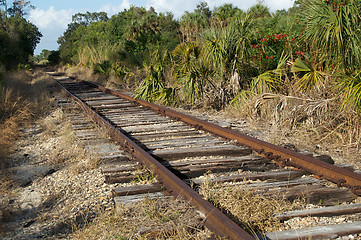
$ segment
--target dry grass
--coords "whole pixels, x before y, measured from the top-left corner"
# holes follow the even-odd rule
[[[97,168],[101,162],[96,154],[88,154],[84,148],[83,144],[79,144],[79,142],[76,142],[76,137],[72,127],[71,123],[64,118],[64,114],[61,109],[57,109],[54,111],[40,122],[43,131],[42,134],[42,138],[47,139],[50,137],[54,137],[58,139],[56,143],[53,143],[57,146],[51,151],[52,156],[48,162],[53,165],[66,165],[70,167],[71,171],[74,175]]]
[[[71,167],[73,174],[79,174],[82,172],[97,168],[101,162],[99,156],[95,153],[88,154],[85,148],[86,142],[82,142],[76,141],[76,136],[72,126],[71,122],[66,119],[64,111],[73,113],[74,114],[84,114],[73,108],[68,108],[64,110],[57,108],[46,117],[39,122],[42,129],[42,138],[47,139],[50,137],[54,137],[58,139],[56,143],[53,143],[57,146],[51,151],[52,157],[48,163],[55,165],[71,165]],[[91,131],[98,131],[101,136],[108,138],[105,131],[96,125]]]
[[[237,118],[241,118],[246,119],[250,127],[268,134],[268,136],[265,140],[277,144],[285,143],[285,141],[291,142],[297,145],[301,149],[311,151],[315,151],[314,146],[319,145],[327,146],[327,150],[336,155],[341,152],[342,157],[349,157],[350,153],[354,154],[358,152],[361,144],[361,138],[360,115],[356,110],[349,108],[342,109],[340,99],[335,98],[327,99],[313,99],[305,97],[299,97],[287,96],[276,94],[263,94],[244,99],[239,104],[229,107],[226,111],[227,115]]]
[[[63,134],[62,135],[72,134],[70,132],[71,127],[70,123],[65,123],[62,129],[59,128],[59,125],[63,123],[64,119],[64,112],[59,108],[43,119],[41,120],[40,125],[43,131],[43,135],[46,136],[52,136],[59,132],[60,130]]]
[[[107,77],[102,75],[96,74],[94,74],[92,69],[86,67],[78,66],[76,67],[64,67],[60,69],[57,70],[60,72],[65,72],[67,76],[70,76],[82,79],[84,80],[96,82],[100,84],[105,85],[107,82]]]
[[[130,72],[126,73],[126,75],[122,77],[118,77],[113,75],[107,75],[107,76],[100,74],[94,74],[94,71],[92,69],[82,66],[68,67],[70,66],[64,66],[58,69],[59,72],[65,72],[67,76],[71,76],[90,81],[96,82],[108,88],[115,90],[119,90],[123,92],[134,92],[135,90],[143,80],[146,76],[145,77],[145,72],[141,69],[137,68]]]
[[[38,76],[32,76],[31,73],[23,71],[12,73],[4,74],[4,82],[1,90],[0,101],[0,167],[2,168],[6,167],[7,163],[4,159],[11,150],[14,143],[20,136],[20,129],[30,123],[35,116],[37,117],[43,114],[51,105],[51,101],[48,93],[47,85],[49,85],[49,79],[42,75],[38,74]]]
[[[274,217],[275,214],[280,213],[298,208],[301,205],[297,202],[292,203],[281,199],[274,199],[274,198],[257,194],[251,189],[247,187],[246,183],[242,186],[225,187],[224,185],[217,183],[204,183],[199,188],[199,193],[207,200],[211,202],[241,226],[245,230],[252,234],[269,232],[272,231],[278,231],[284,229],[283,224],[278,219]]]
[[[199,216],[193,207],[188,203],[179,199],[175,200],[169,199],[145,199],[131,205],[123,206],[118,214],[114,211],[109,212],[105,212],[98,217],[90,224],[83,229],[79,229],[72,234],[71,239],[183,239],[206,239],[209,233],[208,230],[202,230],[202,222]]]

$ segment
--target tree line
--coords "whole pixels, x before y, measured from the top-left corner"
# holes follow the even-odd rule
[[[16,67],[20,64],[25,64],[29,62],[29,58],[33,55],[34,51],[42,36],[37,27],[25,18],[30,9],[34,8],[29,1],[19,0],[15,0],[10,4],[5,0],[0,0],[0,70],[7,70]]]
[[[172,13],[156,13],[153,8],[147,9],[134,6],[109,18],[104,12],[96,13],[79,13],[73,16],[72,21],[63,35],[59,39],[59,56],[63,62],[92,68],[94,72],[106,75],[116,75],[126,83],[137,87],[137,97],[150,101],[158,101],[168,104],[197,106],[206,102],[215,109],[221,109],[231,103],[235,103],[254,94],[273,93],[297,96],[311,96],[315,98],[324,98],[332,92],[342,94],[343,104],[352,104],[357,108],[361,107],[361,77],[360,73],[361,61],[361,0],[297,0],[292,8],[273,13],[263,4],[259,3],[244,11],[230,4],[225,4],[211,10],[205,2],[200,2],[193,11],[184,13],[179,20],[174,19]]]

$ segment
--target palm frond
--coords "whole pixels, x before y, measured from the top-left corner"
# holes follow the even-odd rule
[[[341,4],[335,9],[323,1],[315,0],[308,0],[303,6],[302,11],[300,11],[299,17],[306,27],[302,39],[309,43],[314,50],[320,51],[329,64],[330,65],[341,62],[343,68],[346,72],[350,72],[354,71],[355,67],[360,66],[361,60],[361,39],[360,35],[361,31],[360,16],[360,1],[348,1]]]
[[[241,90],[230,102],[231,106],[233,104],[241,104],[243,102],[247,101],[251,96],[255,95],[255,93],[251,91],[247,90]]]
[[[258,94],[265,93],[276,92],[280,87],[282,83],[282,77],[284,77],[286,73],[285,68],[286,62],[289,57],[289,55],[282,53],[276,69],[270,70],[263,73],[253,78],[251,82],[250,87],[251,91]]]
[[[314,87],[319,90],[322,85],[323,87],[324,83],[325,77],[323,72],[319,71],[316,70],[312,65],[307,63],[299,58],[297,59],[296,59],[292,67],[294,71],[302,74],[302,76],[296,83],[299,87],[300,89],[304,91],[310,89]]]
[[[343,78],[341,78],[338,84],[338,86],[342,93],[344,93],[344,99],[342,105],[344,107],[347,105],[351,105],[355,107],[356,108],[361,109],[361,72],[359,72],[353,76],[347,76]]]

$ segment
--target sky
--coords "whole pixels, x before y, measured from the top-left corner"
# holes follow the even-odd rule
[[[257,3],[257,0],[100,0],[61,0],[30,0],[31,4],[36,7],[30,11],[27,19],[38,27],[43,36],[35,51],[35,55],[38,55],[43,49],[52,50],[57,50],[58,48],[57,40],[64,32],[71,21],[72,15],[77,13],[94,12],[98,12],[102,11],[107,12],[109,17],[133,6],[145,7],[147,9],[153,7],[156,12],[172,12],[177,20],[182,16],[185,11],[193,11],[198,3],[202,1],[207,2],[211,10],[226,3],[231,3],[241,9],[246,10]],[[269,7],[272,12],[282,9],[287,9],[293,6],[294,0],[263,0],[264,4]]]

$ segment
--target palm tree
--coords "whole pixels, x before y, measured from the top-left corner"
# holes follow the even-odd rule
[[[183,42],[186,41],[195,41],[199,35],[200,31],[208,26],[208,17],[200,12],[193,12],[191,13],[187,12],[182,16],[180,24],[180,30],[182,34],[183,38]]]
[[[258,18],[271,17],[271,15],[268,7],[260,3],[257,3],[257,4],[253,6],[249,9],[249,13],[253,16],[253,18],[257,19]]]
[[[232,23],[226,27],[225,27],[220,30],[213,28],[204,34],[204,44],[205,58],[219,74],[219,80],[220,78],[219,86],[222,93],[228,92],[233,94],[239,90],[240,84],[239,73],[241,78],[243,75],[243,67],[247,59],[250,54],[251,44],[250,38],[252,30],[252,21],[249,14],[243,14],[233,19]],[[229,85],[229,80],[233,79],[233,85]]]
[[[335,66],[340,65],[341,69],[348,75],[355,71],[361,64],[361,4],[360,0],[353,0],[345,1],[335,6],[331,0],[329,5],[322,1],[316,0],[310,0],[303,4],[299,15],[306,27],[302,38],[308,43],[311,50],[318,51],[321,53],[321,61],[327,62],[326,64]]]
[[[223,27],[227,26],[230,21],[236,14],[236,13],[241,11],[241,10],[231,4],[225,4],[221,6],[214,9],[213,14],[213,21],[214,25],[219,25],[222,27]]]
[[[196,99],[200,100],[201,97],[209,86],[214,86],[210,79],[213,74],[212,68],[210,68],[202,58],[203,52],[201,48],[197,42],[186,42],[180,44],[174,49],[173,54],[175,58],[176,65],[175,70],[175,75],[183,89],[185,100],[191,102],[189,103],[194,104]]]
[[[306,27],[303,36],[304,40],[309,44],[310,49],[319,54],[319,58],[326,66],[341,70],[338,76],[339,80],[338,85],[344,95],[344,103],[350,103],[357,107],[361,108],[361,83],[360,78],[361,56],[361,0],[354,0],[344,1],[339,3],[335,1],[329,1],[325,2],[317,0],[310,0],[302,5],[300,17]]]
[[[361,0],[337,1],[329,1],[325,2],[316,0],[310,0],[302,5],[302,10],[300,16],[306,27],[303,36],[304,40],[308,42],[310,49],[314,51],[315,55],[319,55],[319,60],[324,63],[328,67],[339,70],[338,77],[338,87],[341,89],[340,94],[344,95],[343,106],[348,103],[361,109],[361,82],[360,78],[361,56]],[[318,79],[317,75],[312,79]]]

